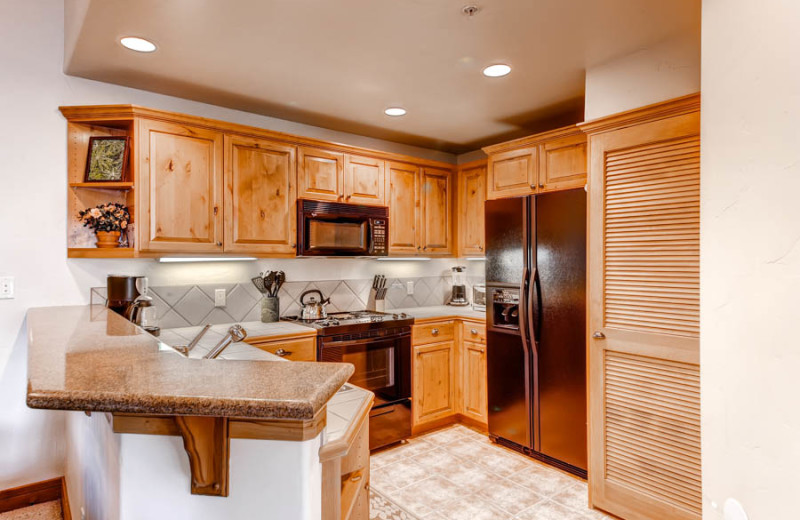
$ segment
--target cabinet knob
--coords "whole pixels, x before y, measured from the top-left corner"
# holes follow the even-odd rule
[[[353,482],[357,482],[361,480],[362,478],[362,476],[360,475],[353,475],[350,480]]]
[[[471,334],[476,335],[478,334],[478,330],[474,328],[473,328],[470,330]]]
[[[421,248],[421,246],[417,246],[417,250],[420,250]]]
[[[217,246],[221,247],[223,245],[221,241],[217,241],[216,244]]]
[[[281,357],[284,357],[292,354],[292,352],[290,351],[288,351],[282,348],[279,348],[279,349],[275,351],[275,355],[277,355]]]
[[[424,248],[423,246],[423,251],[426,251],[427,250],[427,246],[425,246]]]
[[[541,189],[542,187],[543,189],[544,185],[543,183],[539,183],[538,187],[539,186]]]
[[[530,184],[530,188],[533,189],[535,189],[537,187],[535,183],[531,183],[533,184]]]
[[[439,331],[439,329],[437,328],[435,328],[431,330],[431,334],[435,336],[438,335]]]
[[[480,348],[479,351],[481,353],[485,353],[485,348]]]
[[[295,249],[296,247],[296,243],[292,243],[291,246],[292,249]]]
[[[483,246],[479,246],[479,250],[482,251],[484,250],[484,247]]]
[[[605,339],[605,336],[603,332],[599,331],[595,331],[592,336],[595,339]]]

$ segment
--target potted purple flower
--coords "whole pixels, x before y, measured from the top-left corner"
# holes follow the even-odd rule
[[[97,238],[97,248],[114,248],[119,247],[119,241],[121,232],[127,228],[130,220],[130,214],[128,208],[124,205],[117,203],[98,204],[95,208],[89,208],[79,212],[78,216],[85,227],[89,227],[95,231]]]

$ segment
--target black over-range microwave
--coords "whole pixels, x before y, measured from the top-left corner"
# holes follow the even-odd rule
[[[388,256],[387,240],[389,227],[388,208],[350,204],[314,201],[299,199],[297,203],[297,256]]]

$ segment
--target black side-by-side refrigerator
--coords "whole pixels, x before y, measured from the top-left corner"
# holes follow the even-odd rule
[[[585,478],[587,465],[586,345],[586,194],[583,188],[517,198],[486,201],[486,253],[488,402],[488,424],[490,436],[497,441]]]

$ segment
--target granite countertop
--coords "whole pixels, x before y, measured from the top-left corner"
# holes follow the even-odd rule
[[[440,305],[442,306],[436,306],[394,309],[388,310],[386,312],[400,313],[404,312],[418,320],[429,320],[439,318],[464,318],[485,321],[487,314],[483,311],[474,311],[471,305],[458,307],[457,306]]]
[[[105,307],[96,305],[30,309],[27,316],[28,332],[28,406],[35,408],[168,415],[193,415],[271,419],[311,419],[324,407],[353,373],[353,365],[341,363],[274,362],[272,357],[261,357],[257,360],[246,359],[187,359],[159,340]]]

